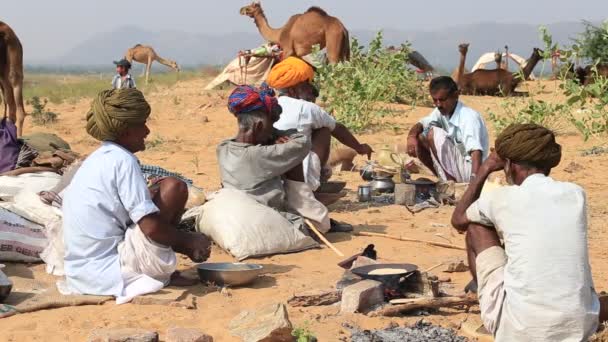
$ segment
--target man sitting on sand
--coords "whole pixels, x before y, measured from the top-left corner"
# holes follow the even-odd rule
[[[561,146],[556,143],[554,133],[536,124],[509,125],[495,141],[495,150],[482,165],[453,213],[452,223],[460,232],[466,232],[466,241],[471,272],[478,285],[478,294],[482,320],[487,330],[495,335],[496,341],[585,341],[595,332],[598,325],[599,302],[593,285],[588,256],[586,198],[584,190],[575,184],[557,181],[549,177],[550,170],[559,164],[561,157]],[[492,190],[479,196],[490,173],[503,169],[510,185]],[[500,244],[504,239],[504,249]]]
[[[86,131],[93,137],[101,142],[101,146],[87,157],[64,192],[62,208],[65,249],[65,270],[68,290],[75,293],[133,298],[133,296],[157,291],[167,285],[191,285],[197,282],[182,278],[176,270],[177,261],[174,251],[185,254],[198,263],[208,258],[210,251],[210,243],[202,234],[177,231],[176,227],[184,210],[188,195],[186,184],[174,178],[165,178],[156,182],[149,191],[134,153],[145,150],[145,138],[151,132],[145,124],[151,109],[140,91],[134,89],[104,90],[96,96],[87,115]]]
[[[457,84],[449,77],[442,76],[434,79],[430,82],[430,94],[436,107],[432,113],[422,119],[410,129],[407,140],[407,153],[412,157],[416,157],[443,181],[451,180],[460,183],[467,183],[475,177],[481,164],[487,157],[489,148],[487,128],[480,114],[459,101],[459,93]]]
[[[282,212],[296,212],[300,215],[311,220],[321,232],[327,232],[330,228],[328,210],[324,205],[316,200],[310,188],[304,181],[302,162],[310,151],[311,145],[309,137],[294,130],[284,132],[275,130],[273,126],[281,114],[281,108],[278,104],[273,91],[268,88],[257,89],[250,86],[238,86],[230,96],[228,108],[236,116],[238,123],[237,137],[221,142],[217,149],[217,155],[223,186],[243,191],[261,203]]]
[[[369,145],[360,143],[348,129],[315,103],[318,92],[311,82],[314,77],[314,70],[308,63],[296,57],[289,57],[273,67],[267,78],[268,85],[277,90],[279,96],[278,101],[282,109],[282,113],[279,120],[274,123],[274,127],[280,130],[295,129],[312,138],[312,147],[311,151],[304,161],[304,176],[306,181],[311,187],[314,192],[321,184],[321,171],[326,166],[330,152],[330,145],[332,136],[346,146],[351,148],[361,155],[367,155],[369,159],[373,151]]]
[[[136,88],[135,80],[132,77],[129,72],[131,68],[131,63],[124,58],[118,61],[114,61],[116,68],[117,73],[114,77],[112,81],[112,89],[119,89]]]

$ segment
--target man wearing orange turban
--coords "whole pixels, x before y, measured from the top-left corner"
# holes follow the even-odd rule
[[[314,68],[298,57],[289,57],[273,67],[267,78],[268,85],[278,91],[279,95],[278,101],[282,108],[280,120],[275,123],[274,127],[281,130],[297,129],[312,138],[312,151],[304,162],[304,172],[306,181],[314,191],[320,186],[321,178],[321,171],[325,166],[329,157],[331,136],[335,137],[340,142],[356,151],[358,154],[370,156],[373,151],[369,145],[360,143],[345,126],[339,123],[328,113],[315,103],[318,92],[311,82],[314,77]]]

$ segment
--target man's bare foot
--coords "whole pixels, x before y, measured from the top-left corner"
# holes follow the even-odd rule
[[[199,279],[195,279],[183,277],[179,271],[175,271],[171,276],[169,286],[175,286],[179,287],[192,286],[197,284],[200,282]]]

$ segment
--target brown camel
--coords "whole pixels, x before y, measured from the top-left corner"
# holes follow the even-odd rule
[[[305,13],[293,15],[282,28],[275,29],[270,27],[260,3],[254,2],[240,9],[240,14],[252,17],[260,33],[264,39],[272,43],[279,44],[284,53],[284,57],[295,56],[301,57],[311,53],[313,45],[319,45],[321,49],[327,48],[328,61],[331,63],[336,63],[350,59],[350,42],[348,32],[340,20],[335,17],[329,16],[325,11],[318,7],[311,7]]]
[[[497,67],[495,68],[500,69],[503,67],[502,62],[502,53],[499,51],[498,51],[494,53],[494,59]]]
[[[6,24],[0,21],[0,91],[4,100],[4,117],[6,117],[8,112],[8,118],[17,126],[17,135],[22,137],[25,117],[26,115],[23,102],[23,49],[20,41],[13,30]]]
[[[148,82],[151,66],[154,61],[169,67],[179,72],[180,68],[176,62],[172,60],[165,59],[159,56],[151,46],[138,44],[126,51],[125,58],[131,63],[134,61],[139,63],[146,64],[145,70],[144,71],[145,75],[145,79],[146,85]]]
[[[460,85],[459,81],[461,76],[460,73],[460,66],[464,67],[466,56],[466,52],[467,54],[469,44],[468,43],[464,43],[459,45],[460,58],[459,67],[455,69],[452,73],[451,77],[456,83]],[[466,69],[463,69],[465,74],[470,72]]]
[[[528,78],[537,64],[542,58],[543,51],[535,47],[531,56],[526,62],[522,70],[523,77],[519,77],[519,73],[512,73],[504,69],[499,69],[489,70],[479,69],[471,73],[464,73],[464,63],[466,58],[466,54],[468,50],[468,44],[461,44],[459,48],[461,55],[459,69],[459,80],[458,82],[461,94],[470,95],[497,95],[502,94],[506,96],[512,95],[521,81]]]

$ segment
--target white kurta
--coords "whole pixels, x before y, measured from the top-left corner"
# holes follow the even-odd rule
[[[67,285],[75,292],[86,294],[122,296],[125,284],[121,273],[118,246],[124,239],[129,226],[140,221],[143,217],[159,211],[152,199],[142,174],[138,161],[134,155],[120,146],[110,142],[104,142],[101,147],[91,154],[83,163],[65,192],[62,209],[64,218],[65,268]]]
[[[505,298],[502,305],[501,316],[496,333],[496,341],[586,341],[596,330],[598,323],[599,303],[593,284],[588,256],[586,199],[584,190],[575,184],[556,181],[541,174],[530,175],[520,186],[506,186],[485,193],[467,209],[468,220],[488,226],[494,226],[504,239],[507,261],[504,271],[504,285]]]

